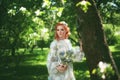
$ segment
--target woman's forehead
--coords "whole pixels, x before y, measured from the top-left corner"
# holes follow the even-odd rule
[[[64,29],[64,26],[60,25],[56,27],[58,28],[56,29]]]

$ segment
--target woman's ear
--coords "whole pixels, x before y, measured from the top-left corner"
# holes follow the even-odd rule
[[[69,37],[68,36],[68,32],[66,30],[65,38]]]

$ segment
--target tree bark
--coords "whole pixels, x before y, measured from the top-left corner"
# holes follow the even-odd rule
[[[108,63],[110,63],[112,66],[115,72],[115,74],[108,80],[120,80],[118,71],[116,65],[114,61],[111,53],[108,47],[104,33],[102,22],[98,11],[97,10],[94,0],[88,0],[91,4],[91,6],[89,6],[88,10],[85,14],[80,8],[81,7],[77,7],[78,17],[79,33],[81,34],[82,42],[82,46],[85,53],[86,58],[90,73],[91,79],[92,80],[99,80],[99,78],[96,74],[92,74],[92,70],[96,68],[99,62],[102,61]],[[82,0],[77,0],[76,4],[77,3]]]

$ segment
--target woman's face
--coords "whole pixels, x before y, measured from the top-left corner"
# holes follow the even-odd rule
[[[61,39],[65,39],[66,32],[63,26],[59,25],[57,28],[57,34],[60,40]]]

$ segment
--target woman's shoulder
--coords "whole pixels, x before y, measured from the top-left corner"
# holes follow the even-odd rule
[[[65,39],[65,42],[70,43],[72,42],[68,39]]]
[[[57,41],[55,40],[53,40],[50,44],[50,48],[54,47],[56,45]]]
[[[54,40],[50,43],[52,44],[56,44],[57,42],[57,40]]]

